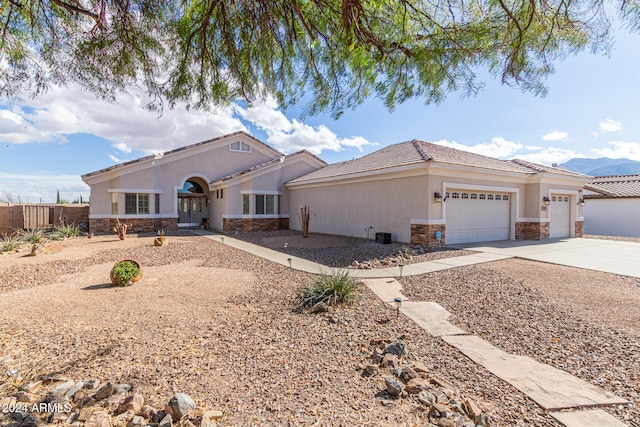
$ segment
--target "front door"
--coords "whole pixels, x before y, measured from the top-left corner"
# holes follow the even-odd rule
[[[187,227],[186,226],[192,227],[201,226],[203,218],[207,218],[206,208],[207,196],[186,196],[180,195],[178,198],[178,204],[179,226]]]

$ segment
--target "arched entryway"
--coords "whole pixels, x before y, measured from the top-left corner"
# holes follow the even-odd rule
[[[178,190],[177,197],[177,202],[178,222],[180,227],[198,227],[208,221],[208,185],[200,178],[194,177],[186,180],[182,188]]]

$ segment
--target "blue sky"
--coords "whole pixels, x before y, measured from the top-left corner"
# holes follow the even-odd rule
[[[300,119],[298,109],[278,110],[274,102],[266,102],[251,109],[236,105],[211,113],[188,111],[180,107],[163,113],[161,117],[142,108],[144,98],[138,94],[118,96],[118,102],[113,104],[98,100],[75,87],[53,88],[46,94],[36,99],[27,98],[20,104],[0,99],[0,200],[7,193],[26,202],[54,202],[58,189],[64,199],[87,198],[90,192],[79,175],[155,152],[164,151],[239,130],[247,131],[285,153],[306,148],[331,163],[358,157],[387,145],[416,138],[499,158],[521,158],[544,164],[561,163],[575,157],[603,157],[640,159],[640,84],[638,80],[640,36],[619,30],[615,37],[615,45],[609,57],[586,52],[555,63],[556,72],[548,79],[549,93],[542,99],[487,78],[485,88],[476,96],[465,99],[453,93],[441,104],[425,105],[419,100],[408,101],[389,113],[378,100],[371,100],[335,120],[323,115]]]

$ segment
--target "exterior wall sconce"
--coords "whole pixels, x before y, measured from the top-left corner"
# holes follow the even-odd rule
[[[550,205],[550,198],[546,196],[545,197],[544,195],[543,200],[544,205]]]
[[[585,204],[584,198],[581,198],[577,203],[578,205],[582,206],[586,205]]]
[[[441,194],[439,192],[435,192],[434,195],[434,199],[435,203],[441,203],[443,200]]]

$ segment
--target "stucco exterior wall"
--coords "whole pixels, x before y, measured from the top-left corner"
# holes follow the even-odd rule
[[[219,184],[212,187],[212,195],[214,197],[217,189],[224,189],[224,200],[215,200],[214,229],[222,230],[228,229],[232,226],[240,229],[252,228],[246,224],[252,224],[258,227],[271,227],[275,225],[289,224],[279,220],[289,218],[289,203],[288,190],[284,187],[285,183],[317,169],[321,166],[316,160],[306,159],[307,154],[299,154],[268,167],[231,180],[227,183]],[[279,201],[276,207],[277,213],[272,215],[255,215],[254,196],[257,194],[278,195]],[[251,212],[248,216],[243,214],[243,194],[250,194],[250,206]],[[243,224],[240,228],[239,224]]]
[[[410,243],[411,231],[410,219],[423,217],[432,198],[425,190],[428,186],[428,177],[424,175],[387,179],[369,180],[364,182],[346,183],[309,188],[293,188],[289,189],[290,229],[301,230],[299,205],[308,205],[311,211],[310,232],[342,235],[373,239],[376,232],[390,232],[393,241]]]
[[[640,198],[613,198],[611,199],[587,199],[583,208],[584,214],[584,224],[587,228],[585,234],[612,236],[640,237],[640,202]]]
[[[177,189],[181,189],[186,180],[195,177],[205,184],[203,188],[209,199],[208,214],[210,219],[225,211],[226,203],[218,199],[219,203],[215,203],[215,194],[208,193],[208,183],[268,161],[278,156],[279,154],[243,135],[233,135],[228,138],[176,152],[163,157],[143,160],[108,171],[95,177],[89,176],[87,180],[91,187],[91,200],[90,215],[94,218],[177,218]],[[148,215],[125,215],[125,192],[150,193]],[[242,141],[252,147],[251,152],[231,151],[229,145],[237,141]],[[113,190],[117,190],[118,198],[118,214],[112,214],[111,204]],[[160,194],[160,213],[156,215],[154,194]]]

